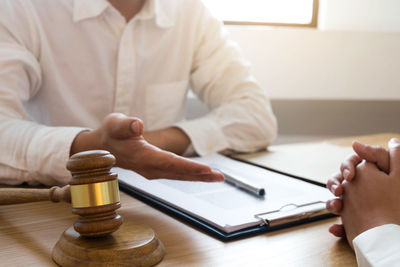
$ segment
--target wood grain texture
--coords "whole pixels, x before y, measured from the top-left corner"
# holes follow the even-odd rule
[[[75,231],[73,227],[68,228],[62,235],[60,239],[55,246],[53,250],[52,256],[55,262],[64,267],[74,267],[85,266],[100,267],[117,266],[121,267],[136,266],[144,266],[142,267],[153,266],[160,262],[165,254],[163,245],[159,240],[152,229],[145,225],[136,224],[129,222],[123,225],[120,229],[113,234],[99,238],[83,238]]]
[[[75,197],[79,197],[80,194],[73,194],[74,187],[79,186],[87,186],[91,184],[97,184],[115,180],[114,194],[118,196],[117,181],[117,174],[110,172],[111,168],[115,165],[116,159],[110,152],[103,150],[91,150],[78,153],[72,155],[67,163],[67,169],[72,173],[72,180],[70,181],[72,201],[72,212],[80,216],[74,224],[74,228],[81,236],[90,237],[101,237],[112,233],[118,230],[122,223],[122,217],[115,211],[121,207],[120,202],[104,203],[103,199],[109,197],[110,191],[107,191],[107,194],[97,187],[90,190],[81,192],[82,195],[88,194],[88,199],[96,199],[101,198],[100,205],[96,201],[87,203],[80,207],[74,206]]]
[[[121,200],[122,208],[118,210],[125,222],[130,222],[146,225],[152,228],[164,245],[166,254],[159,266],[312,266],[326,266],[330,267],[357,266],[354,253],[345,240],[338,239],[329,234],[328,227],[334,223],[340,223],[340,218],[333,218],[264,234],[241,240],[225,243],[214,238],[181,221],[167,215],[121,192]],[[76,220],[76,216],[71,213],[71,206],[65,203],[38,202],[34,203],[4,206],[0,206],[0,266],[57,266],[51,259],[52,249],[62,232],[66,229]],[[391,137],[399,137],[399,134],[384,134],[331,140],[330,143],[349,146],[355,138],[365,143],[385,145]]]
[[[0,205],[21,204],[19,203],[37,202],[44,201],[61,202],[59,201],[71,202],[70,193],[70,189],[69,185],[68,185],[61,188],[56,186],[49,188],[0,188]]]
[[[79,215],[78,220],[63,233],[53,249],[52,256],[53,260],[61,266],[67,267],[90,266],[95,267],[122,266],[138,266],[145,267],[152,266],[161,261],[165,254],[164,246],[151,228],[146,225],[134,224],[130,221],[120,228],[123,222],[122,217],[115,211],[121,207],[118,187],[117,174],[110,171],[116,160],[114,156],[107,151],[101,150],[92,150],[73,154],[67,164],[67,169],[72,173],[72,179],[70,183],[72,203],[72,213]]]
[[[320,266],[356,266],[354,254],[346,242],[330,235],[327,230],[332,223],[338,223],[340,219],[334,218],[265,234],[241,240],[225,243],[218,240],[194,228],[136,200],[122,192],[121,197],[122,207],[119,211],[125,222],[132,222],[147,225],[152,228],[165,246],[166,256],[158,266]],[[70,205],[63,203],[53,203],[43,202],[5,206],[0,206],[0,260],[2,266],[56,266],[51,259],[52,249],[62,233],[66,229],[76,220],[76,216],[72,214]]]
[[[391,138],[396,138],[400,139],[400,134],[398,133],[380,133],[382,134],[366,135],[358,136],[343,138],[333,139],[328,141],[329,143],[342,146],[351,146],[352,142],[355,140],[367,144],[381,146],[385,148],[389,147],[388,146],[388,142],[389,142]]]

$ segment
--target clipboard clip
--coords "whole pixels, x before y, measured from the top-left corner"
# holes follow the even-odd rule
[[[280,209],[254,215],[255,218],[260,220],[260,226],[266,225],[272,227],[298,221],[305,219],[317,217],[323,215],[331,213],[326,209],[326,202],[322,201],[317,201],[313,202],[299,205],[291,203],[283,206]]]

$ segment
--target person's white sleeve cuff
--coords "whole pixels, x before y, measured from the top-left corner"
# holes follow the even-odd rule
[[[360,234],[353,240],[353,244],[357,258],[358,266],[363,267],[387,267],[398,266],[400,263],[400,225],[392,224],[388,224],[370,229]]]
[[[191,141],[195,151],[201,156],[203,156],[212,153],[221,151],[230,147],[222,131],[218,126],[214,120],[208,116],[205,116],[194,120],[182,121],[174,125],[175,126],[183,130],[189,137]]]
[[[66,165],[69,159],[71,145],[76,136],[81,132],[90,129],[77,127],[41,127],[36,133],[35,137],[31,141],[27,151],[28,165],[28,169],[30,173],[31,182],[38,182],[45,185],[64,185],[70,182],[71,176],[70,172],[66,169]]]
[[[196,155],[196,151],[195,151],[192,143],[186,148],[185,152],[181,155],[184,157],[192,157]]]

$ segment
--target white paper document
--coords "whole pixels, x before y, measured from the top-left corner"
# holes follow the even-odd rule
[[[218,154],[213,155],[193,159],[216,167],[222,171],[226,170],[265,189],[266,193],[264,198],[256,197],[225,182],[212,183],[179,181],[162,179],[156,180],[149,180],[131,171],[118,168],[113,169],[118,175],[120,182],[186,213],[199,219],[219,229],[228,233],[263,223],[255,215],[278,210],[284,207],[300,206],[308,203],[321,202],[322,207],[325,201],[333,197],[327,189],[286,176],[228,158]]]

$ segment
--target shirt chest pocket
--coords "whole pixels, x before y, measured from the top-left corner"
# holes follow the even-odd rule
[[[187,90],[188,90],[188,81],[180,81],[169,83],[157,84],[153,84],[146,87],[146,116],[145,125],[148,130],[153,130],[165,128],[183,119],[185,110]]]

